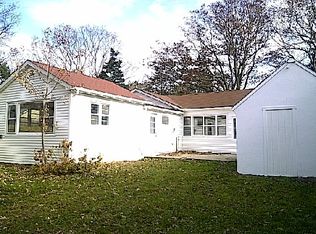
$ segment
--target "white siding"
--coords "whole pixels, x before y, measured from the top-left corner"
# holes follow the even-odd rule
[[[163,152],[175,151],[176,138],[179,131],[179,121],[181,117],[171,114],[167,114],[169,117],[169,125],[163,126],[161,123],[161,116],[166,114],[156,111],[150,110],[146,106],[112,100],[105,98],[85,96],[81,95],[72,95],[71,99],[70,122],[70,140],[73,141],[73,151],[72,153],[74,157],[81,157],[86,149],[89,157],[97,157],[100,153],[105,161],[135,160],[143,158],[144,156],[157,154]],[[99,125],[91,125],[91,121],[90,109],[91,103],[106,104],[110,105],[109,121],[109,125],[105,126]],[[150,134],[150,116],[156,116],[156,134]]]
[[[33,156],[34,149],[40,149],[41,145],[41,137],[40,133],[28,133],[8,134],[6,133],[7,111],[7,103],[16,102],[34,101],[34,96],[30,95],[25,88],[20,85],[17,81],[13,81],[9,86],[0,93],[0,134],[3,138],[0,141],[0,162],[30,164],[34,163]],[[53,99],[55,102],[55,122],[56,126],[54,134],[48,134],[45,136],[46,140],[46,146],[48,147],[57,145],[64,139],[68,139],[69,100],[69,95],[65,88],[60,85],[58,85],[53,93]],[[30,79],[39,87],[43,84],[41,79],[35,76]]]
[[[245,174],[274,175],[309,176],[316,176],[316,114],[316,77],[299,66],[295,64],[289,64],[278,73],[246,99],[241,105],[236,108],[236,112],[238,121],[237,126],[237,148],[237,168],[238,172]],[[295,163],[295,173],[287,174],[281,171],[277,171],[271,172],[266,164],[264,140],[265,135],[264,130],[264,110],[267,108],[282,108],[285,107],[294,107],[294,113],[293,126],[296,131],[296,143],[290,147],[294,147],[295,152],[293,157],[285,151],[282,153],[287,154],[286,160],[294,162],[283,162],[289,164]],[[279,141],[275,143],[279,145],[283,142]],[[274,163],[271,159],[269,163]]]
[[[181,134],[182,136],[179,140],[179,146],[180,150],[190,150],[203,152],[226,153],[236,153],[236,141],[233,134],[233,118],[235,118],[235,114],[230,107],[225,107],[221,108],[202,109],[188,110],[184,110],[184,116],[199,116],[222,115],[226,115],[226,136],[213,136],[197,135],[193,135],[193,131],[191,131],[191,136],[183,136],[183,127]]]

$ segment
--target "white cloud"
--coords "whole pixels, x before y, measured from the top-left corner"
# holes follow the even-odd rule
[[[50,1],[36,2],[28,6],[28,14],[31,18],[31,22],[35,25],[39,25],[43,28],[60,24],[69,24],[73,26],[78,26],[87,24],[100,25],[105,25],[111,31],[116,32],[121,42],[121,50],[123,58],[132,65],[139,68],[134,75],[134,79],[142,80],[147,69],[142,66],[143,60],[148,58],[151,54],[151,47],[155,46],[157,40],[168,42],[172,42],[177,41],[182,38],[182,33],[180,27],[184,22],[183,18],[188,15],[189,11],[185,4],[181,5],[181,1],[169,2],[158,0],[154,0],[150,6],[143,5],[143,9],[139,10],[137,15],[128,15],[139,0],[77,0],[59,0],[55,1],[49,0]]]
[[[41,3],[37,3],[29,7],[29,13],[34,20],[40,23],[42,27],[46,27],[63,23],[64,24],[69,24],[75,26],[90,24],[100,25],[101,24],[105,24],[109,22],[115,18],[122,16],[125,10],[133,4],[133,0],[109,0],[105,1],[99,0],[71,0],[65,1],[59,0],[61,1],[45,1]]]
[[[148,11],[140,15],[136,18],[123,23],[118,28],[118,34],[122,42],[122,55],[133,64],[137,65],[139,69],[135,76],[136,79],[141,80],[143,79],[143,73],[148,70],[142,66],[143,61],[147,59],[151,54],[152,49],[150,48],[155,46],[157,40],[167,42],[174,42],[180,40],[183,36],[180,26],[184,23],[184,17],[188,14],[188,10],[181,6],[175,7],[174,9],[168,10],[157,2],[155,2],[150,6]]]

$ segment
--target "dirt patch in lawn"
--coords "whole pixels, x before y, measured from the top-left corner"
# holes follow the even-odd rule
[[[175,158],[182,159],[201,160],[206,160],[225,161],[236,161],[236,154],[223,154],[207,152],[184,151],[179,151],[179,152],[166,153],[157,155],[158,156],[151,156],[149,157],[160,158]]]

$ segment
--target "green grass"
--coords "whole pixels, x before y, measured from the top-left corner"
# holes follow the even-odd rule
[[[29,168],[4,165],[0,165],[0,233],[156,233],[316,233],[316,180],[312,179],[245,176],[236,174],[236,163],[232,162],[227,163],[217,162],[173,160],[146,160],[132,163],[120,163],[112,164],[95,175],[47,176],[31,175]]]

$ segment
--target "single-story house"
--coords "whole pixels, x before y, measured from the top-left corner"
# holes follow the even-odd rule
[[[48,148],[58,145],[62,140],[67,139],[73,142],[71,155],[76,158],[86,154],[91,157],[95,157],[101,154],[105,161],[132,160],[140,159],[147,155],[153,155],[181,150],[209,151],[223,153],[236,153],[236,117],[231,108],[250,92],[250,90],[230,91],[215,93],[174,96],[164,96],[151,94],[140,90],[130,91],[108,81],[87,76],[79,72],[70,72],[33,61],[26,61],[21,68],[0,86],[0,162],[27,163],[34,163],[33,156],[33,150],[41,148],[40,117],[40,100],[33,93],[28,91],[20,81],[16,79],[20,70],[31,70],[35,73],[29,77],[30,83],[40,91],[46,89],[51,90],[49,97],[48,131],[44,139]],[[47,75],[50,82],[44,82]]]
[[[316,176],[316,74],[299,63],[289,63],[284,65],[267,78],[239,102],[233,109],[236,113],[238,121],[237,130],[237,171],[242,174],[282,176]]]
[[[53,67],[48,68],[46,64],[30,61],[26,61],[19,71],[30,69],[36,72],[28,78],[32,85],[40,91],[48,85],[48,89],[52,91],[49,97],[48,113],[49,125],[45,140],[47,148],[55,146],[66,138],[73,142],[71,155],[78,158],[84,154],[96,158],[100,153],[106,161],[121,160],[135,160],[140,159],[147,155],[151,155],[166,152],[176,151],[176,140],[179,134],[182,120],[182,112],[169,106],[163,107],[148,101],[133,93],[111,82],[105,80],[89,77],[79,72],[69,72]],[[39,124],[41,103],[35,95],[30,93],[16,78],[14,74],[0,86],[0,162],[25,163],[34,163],[33,156],[34,149],[41,149],[41,136]],[[47,74],[49,70],[49,82],[44,83],[43,79]]]

